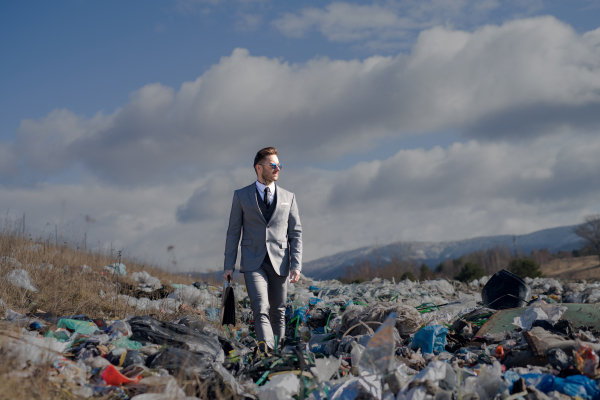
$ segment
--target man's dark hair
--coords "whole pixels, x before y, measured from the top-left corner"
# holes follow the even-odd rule
[[[261,163],[269,156],[274,155],[278,155],[278,152],[276,148],[272,147],[266,147],[257,152],[256,156],[255,157],[253,166],[256,172],[256,165],[260,164]]]

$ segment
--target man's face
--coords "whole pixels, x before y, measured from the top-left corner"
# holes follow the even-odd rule
[[[267,182],[277,181],[280,170],[279,168],[273,169],[270,164],[279,164],[279,161],[277,155],[270,155],[261,162],[257,167],[258,176],[262,177],[263,182],[269,181]],[[260,165],[265,164],[267,165]]]

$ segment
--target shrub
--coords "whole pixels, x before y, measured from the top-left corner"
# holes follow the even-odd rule
[[[531,278],[542,277],[543,275],[539,265],[533,260],[525,258],[526,259],[515,259],[510,262],[509,269],[510,271],[521,278],[525,278],[527,277]]]
[[[458,275],[454,279],[464,282],[470,282],[475,279],[478,279],[482,277],[487,275],[485,271],[482,267],[475,263],[467,262],[462,268]]]
[[[403,273],[400,279],[402,281],[407,279],[411,281],[415,281],[416,279],[413,273],[411,272],[407,272]]]
[[[435,279],[434,273],[427,265],[423,263],[420,268],[420,280],[423,281]]]

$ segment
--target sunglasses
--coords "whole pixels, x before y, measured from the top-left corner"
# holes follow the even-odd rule
[[[261,165],[265,165],[263,166],[269,165],[274,170],[278,168],[281,170],[282,168],[282,164],[271,163],[269,164],[258,164]]]

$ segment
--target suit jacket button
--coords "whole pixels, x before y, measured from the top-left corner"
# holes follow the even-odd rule
[[[267,244],[269,241],[270,240],[266,240]]]
[[[267,228],[269,228],[271,227],[267,225]]]

